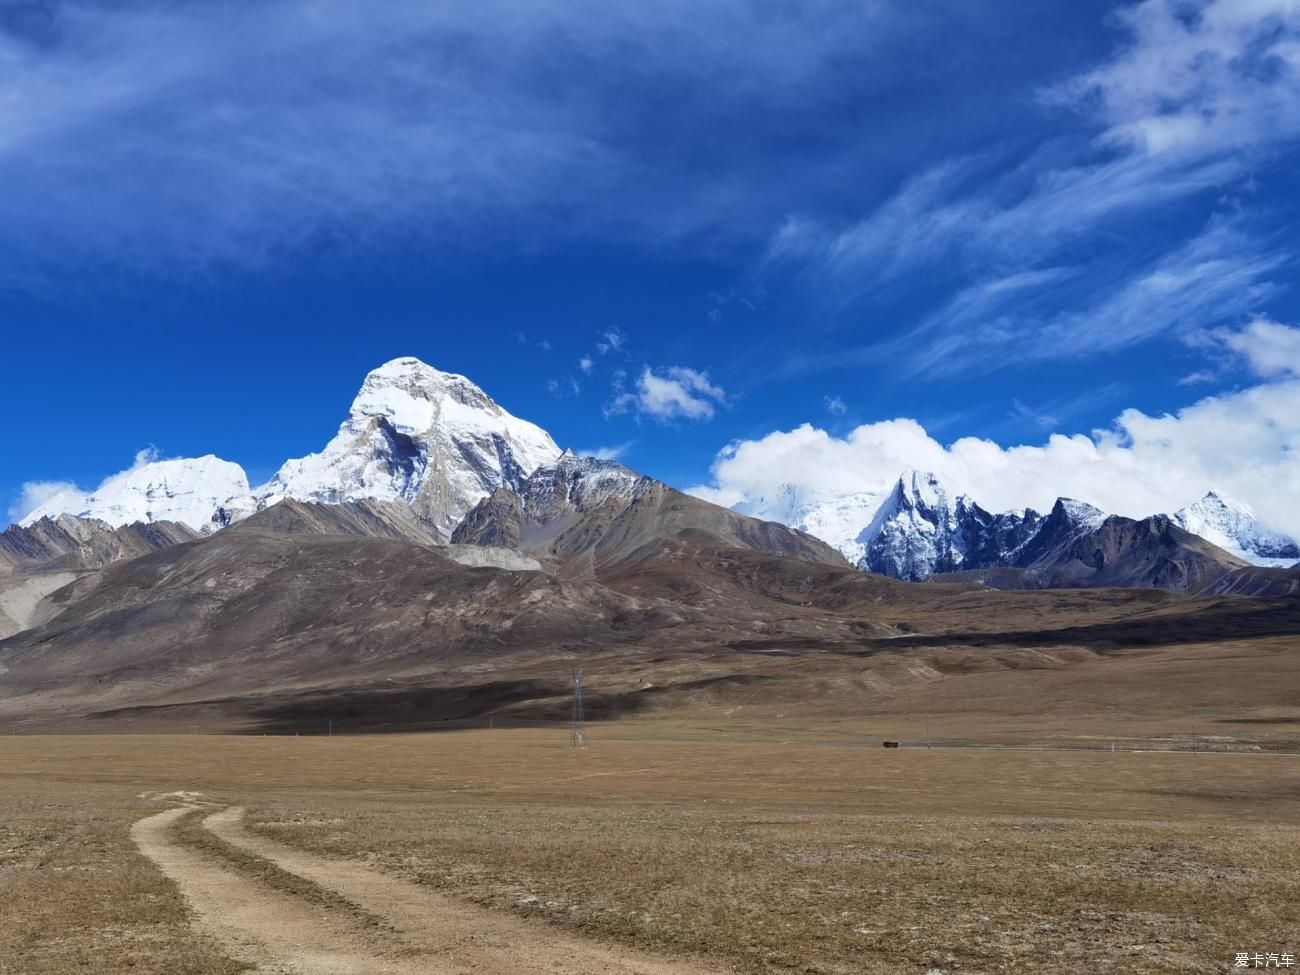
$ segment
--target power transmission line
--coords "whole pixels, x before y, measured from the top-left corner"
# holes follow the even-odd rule
[[[571,747],[584,750],[587,746],[585,734],[584,719],[583,692],[582,688],[583,674],[581,668],[575,668],[572,673],[573,689],[573,694],[571,724]]]

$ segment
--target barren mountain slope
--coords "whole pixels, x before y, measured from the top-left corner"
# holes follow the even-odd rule
[[[276,533],[249,526],[104,569],[97,585],[78,593],[79,582],[55,595],[70,601],[62,616],[0,643],[0,719],[65,723],[79,715],[98,714],[96,728],[203,721],[223,727],[285,730],[339,718],[377,728],[423,726],[488,714],[559,718],[565,713],[567,668],[582,664],[607,683],[590,701],[595,716],[682,705],[705,695],[741,696],[854,710],[863,693],[994,668],[1059,667],[1133,648],[1300,632],[1300,604],[1293,600],[1193,599],[1151,589],[1003,593],[972,585],[903,583],[838,566],[751,551],[694,528],[661,534],[631,550],[615,535],[612,558],[594,566],[594,578],[462,566],[436,549],[388,539]]]
[[[434,546],[441,540],[437,529],[417,516],[406,502],[366,500],[331,504],[284,499],[252,515],[227,530],[235,532],[259,530],[290,534],[354,536],[393,539]]]
[[[185,525],[173,522],[133,523],[116,529],[101,521],[66,515],[43,517],[24,527],[14,524],[0,534],[0,575],[46,570],[71,570],[100,568],[115,562],[134,558],[149,552],[199,538],[199,533]]]
[[[1090,530],[1064,535],[1057,543],[1034,553],[1034,559],[1022,568],[999,568],[950,573],[934,577],[948,582],[974,582],[1001,589],[1080,588],[1114,587],[1155,588],[1197,595],[1247,595],[1263,597],[1285,597],[1300,594],[1300,571],[1255,566],[1197,535],[1191,534],[1166,516],[1156,516],[1138,521],[1113,515]]]
[[[697,544],[741,549],[838,566],[848,565],[831,546],[800,531],[746,516],[682,493],[616,463],[566,453],[554,464],[541,467],[524,482],[518,494],[502,489],[475,505],[452,535],[457,543],[512,545],[540,558],[564,565],[569,572],[604,571],[623,561],[643,562],[675,538],[690,536]]]
[[[209,539],[160,552],[108,569],[99,585],[48,625],[0,643],[6,690],[12,695],[28,694],[28,705],[61,704],[85,711],[114,704],[145,704],[183,690],[187,695],[253,693],[268,688],[367,680],[403,672],[474,666],[502,655],[548,649],[607,633],[631,601],[587,583],[561,581],[543,573],[463,566],[426,547],[391,540],[279,534],[252,529],[221,533]]]

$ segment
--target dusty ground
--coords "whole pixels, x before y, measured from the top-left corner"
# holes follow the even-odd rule
[[[187,910],[174,887],[131,843],[131,824],[169,808],[167,801],[137,797],[182,789],[200,792],[212,807],[247,806],[247,831],[284,847],[327,858],[269,866],[262,848],[257,865],[194,844],[192,824],[170,840],[265,895],[291,901],[329,925],[361,925],[376,913],[330,863],[333,858],[420,886],[432,896],[549,934],[693,968],[746,972],[1230,972],[1235,951],[1300,952],[1300,758],[1279,753],[1146,753],[904,748],[893,752],[835,722],[801,734],[782,728],[716,729],[690,722],[659,720],[593,727],[588,751],[573,753],[562,729],[361,737],[0,737],[0,972],[237,972],[245,954]]]

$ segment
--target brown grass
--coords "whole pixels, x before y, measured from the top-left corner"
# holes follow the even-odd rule
[[[460,897],[607,940],[725,960],[743,972],[974,972],[1229,972],[1233,952],[1300,950],[1294,919],[1300,906],[1300,758],[1266,754],[1145,754],[879,748],[829,725],[806,734],[750,728],[742,734],[659,720],[593,728],[588,752],[573,754],[563,731],[508,731],[360,738],[0,738],[1,863],[24,865],[23,912],[0,911],[0,944],[23,964],[0,971],[235,972],[185,931],[183,909],[157,872],[131,854],[126,828],[159,805],[132,798],[145,790],[196,789],[212,801],[250,804],[253,826],[286,843],[367,861]],[[182,958],[189,967],[155,967],[158,957]]]
[[[128,835],[129,826],[148,810],[126,790],[84,783],[20,781],[5,777],[0,795],[0,973],[7,975],[50,975],[133,972],[179,975],[233,975],[246,970],[190,930],[184,902],[154,866],[137,855]]]

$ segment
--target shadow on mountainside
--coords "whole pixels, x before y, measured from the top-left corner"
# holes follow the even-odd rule
[[[483,727],[489,720],[498,728],[565,724],[571,719],[572,685],[564,680],[502,680],[470,685],[366,686],[279,693],[257,697],[235,696],[154,706],[144,706],[106,710],[87,716],[93,720],[140,722],[151,725],[201,725],[205,719],[237,726],[237,734],[372,734],[459,730],[469,727]],[[746,675],[707,678],[615,692],[588,690],[584,692],[584,719],[591,722],[611,721],[654,709],[687,696],[725,686],[746,686],[764,679]]]
[[[1198,608],[1189,607],[1185,612],[1161,613],[1092,624],[1074,624],[1057,627],[1035,627],[994,629],[984,632],[903,633],[894,637],[864,641],[872,650],[964,646],[974,647],[996,645],[1034,646],[1067,644],[1089,646],[1102,652],[1111,647],[1147,647],[1205,642],[1216,640],[1291,635],[1300,632],[1300,599],[1289,598],[1266,602],[1228,597]]]

